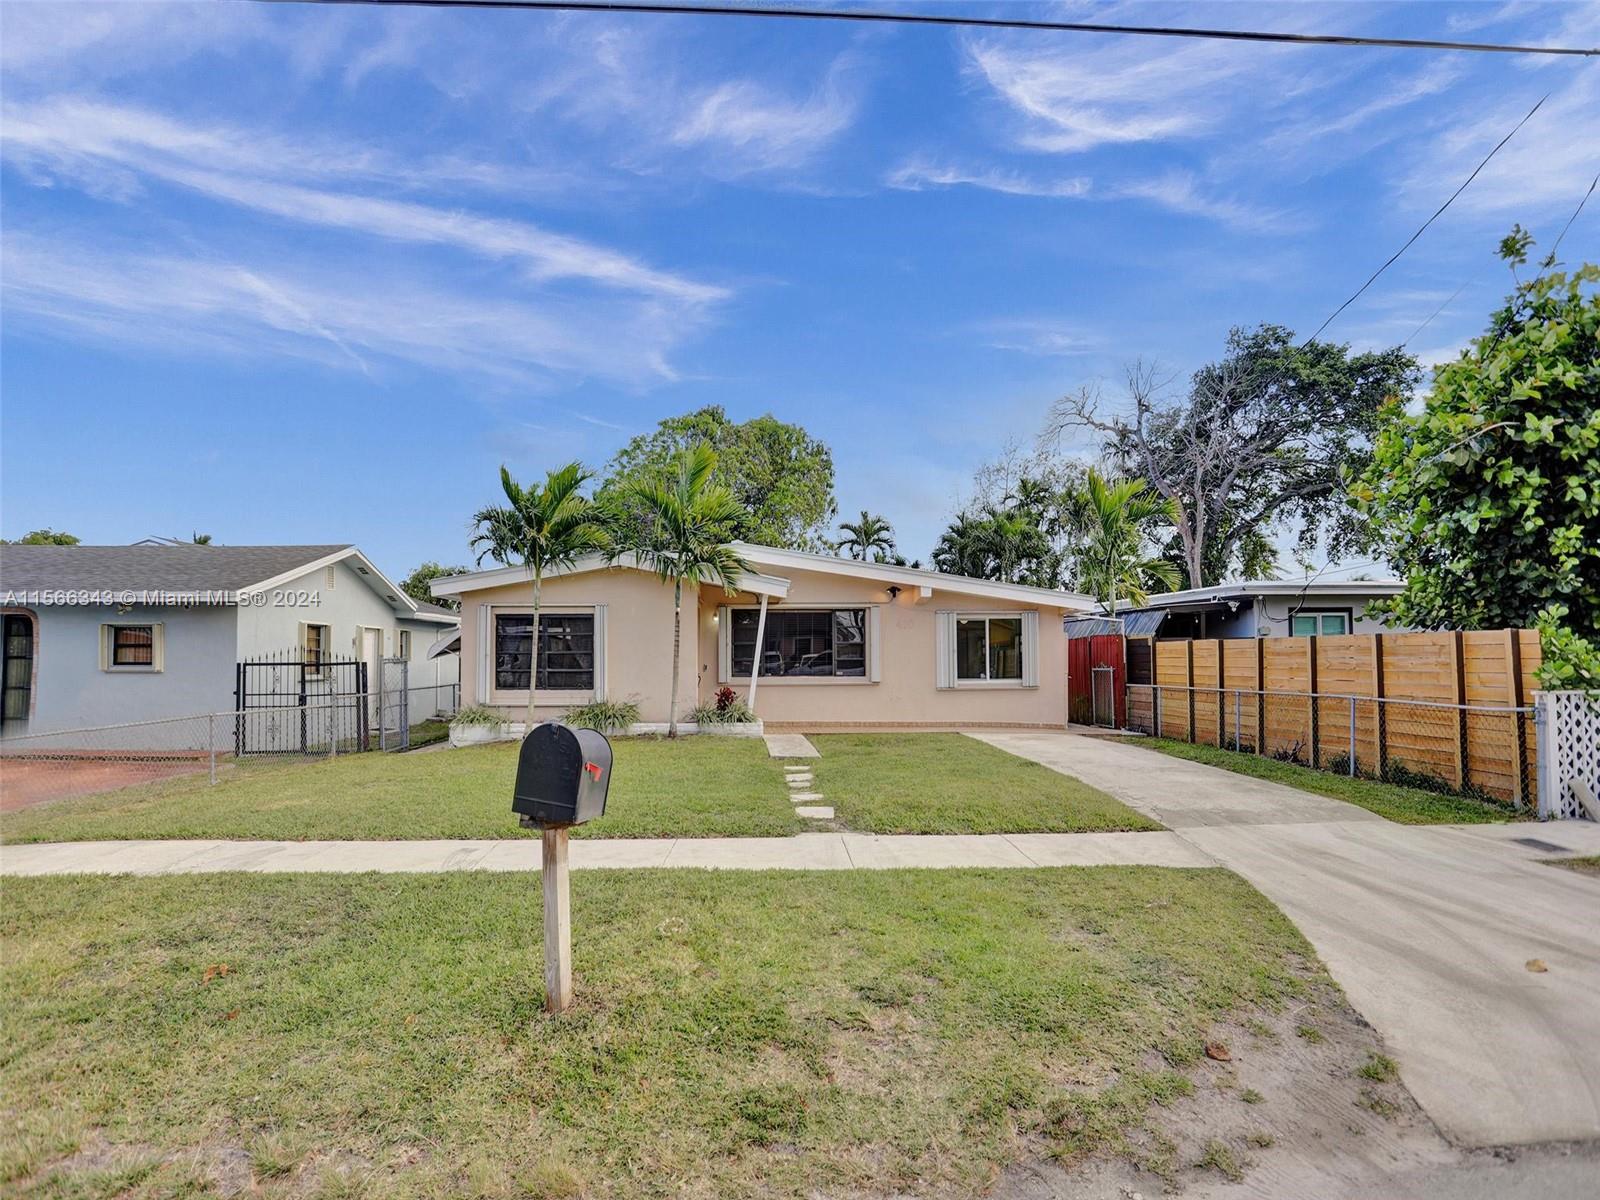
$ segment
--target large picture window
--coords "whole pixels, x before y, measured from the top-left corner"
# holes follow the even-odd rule
[[[1023,620],[1021,615],[958,617],[956,621],[956,678],[961,681],[1021,681],[1023,677]]]
[[[590,691],[594,690],[595,622],[593,614],[542,613],[539,620],[538,688],[565,691]],[[533,653],[533,620],[531,614],[496,614],[494,620],[495,688],[504,691],[528,691]]]
[[[760,677],[865,677],[867,673],[866,640],[867,610],[863,608],[807,610],[768,610],[760,655]],[[730,667],[734,676],[749,676],[755,666],[757,633],[760,615],[757,610],[735,609],[732,614]]]

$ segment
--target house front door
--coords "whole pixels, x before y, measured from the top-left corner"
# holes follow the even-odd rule
[[[30,712],[34,661],[33,621],[26,615],[6,614],[3,620],[3,705],[0,709],[0,731],[18,733],[25,729]]]
[[[369,720],[376,718],[382,682],[383,629],[370,627],[361,627],[360,657],[365,666]]]

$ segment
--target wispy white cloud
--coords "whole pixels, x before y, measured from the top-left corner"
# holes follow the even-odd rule
[[[884,179],[886,186],[901,190],[919,191],[934,188],[969,186],[1011,195],[1065,198],[1086,198],[1092,191],[1092,180],[1082,176],[1048,179],[1031,177],[1021,172],[995,167],[966,168],[915,157],[891,171]]]
[[[1084,329],[1080,323],[1068,319],[1040,317],[1014,317],[981,322],[976,328],[977,334],[993,348],[1046,357],[1077,357],[1101,352],[1106,346],[1100,335]]]
[[[1518,220],[1530,226],[1539,218],[1570,214],[1600,167],[1600,155],[1592,131],[1600,128],[1600,78],[1586,63],[1584,69],[1571,71],[1565,80],[1544,74],[1522,81],[1512,94],[1505,90],[1491,102],[1452,114],[1442,125],[1419,138],[1400,182],[1400,196],[1411,206],[1424,209],[1444,199],[1527,112],[1544,87],[1552,92],[1537,114],[1497,154],[1453,205],[1452,212]]]
[[[151,178],[186,188],[222,202],[289,221],[405,242],[446,246],[487,259],[517,263],[533,280],[571,279],[704,305],[727,297],[725,289],[652,268],[626,254],[522,221],[308,185],[299,180],[354,182],[397,175],[436,183],[468,173],[459,160],[403,166],[387,156],[326,143],[303,146],[271,135],[257,136],[240,129],[196,128],[158,114],[70,98],[41,106],[10,105],[5,112],[6,137],[0,152],[34,174],[89,187],[94,193],[127,199]]]
[[[720,155],[734,154],[733,166],[746,171],[794,168],[810,160],[854,122],[858,105],[855,96],[847,91],[842,80],[848,66],[841,59],[832,66],[820,84],[807,95],[797,98],[784,95],[755,80],[743,79],[722,83],[687,104],[687,110],[670,133],[670,143],[683,147],[704,147]]]
[[[1302,227],[1303,223],[1281,210],[1211,193],[1189,172],[1173,171],[1156,177],[1097,183],[1084,176],[1049,178],[998,167],[966,168],[914,158],[891,171],[884,180],[886,186],[902,190],[919,191],[935,188],[966,186],[1017,196],[1114,202],[1132,200],[1151,203],[1176,213],[1215,221],[1231,227],[1252,232],[1283,233]]]
[[[4,300],[8,324],[85,336],[146,351],[292,358],[371,373],[397,363],[524,383],[563,377],[595,377],[634,386],[676,378],[668,359],[675,346],[699,332],[704,322],[675,304],[630,302],[618,297],[495,298],[399,272],[349,269],[348,264],[319,264],[266,252],[155,250],[6,230]]]

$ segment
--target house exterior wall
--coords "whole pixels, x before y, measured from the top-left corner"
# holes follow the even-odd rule
[[[299,646],[301,622],[329,625],[328,651],[336,656],[360,655],[359,627],[371,627],[384,631],[384,656],[396,653],[398,616],[392,605],[373,589],[373,584],[346,560],[332,565],[333,583],[328,585],[328,568],[320,567],[303,573],[268,590],[264,602],[239,607],[237,652],[240,659],[292,650]],[[414,644],[413,655],[420,653]]]
[[[1222,637],[1290,636],[1290,611],[1298,607],[1304,612],[1348,611],[1352,617],[1350,633],[1372,633],[1395,632],[1398,627],[1387,626],[1377,619],[1366,617],[1366,609],[1372,598],[1368,595],[1355,593],[1324,593],[1306,599],[1303,603],[1295,596],[1255,597],[1253,612],[1249,620],[1241,622],[1241,632],[1215,634]]]
[[[113,607],[42,605],[34,609],[36,646],[31,717],[25,729],[7,730],[8,734],[31,734],[232,711],[234,704],[235,609],[228,606],[135,606],[125,612]],[[161,671],[103,670],[100,661],[103,624],[161,624],[164,642]]]
[[[1067,720],[1066,679],[1066,638],[1062,626],[1062,610],[963,595],[939,589],[925,601],[912,586],[891,600],[885,583],[826,573],[784,570],[792,585],[782,602],[769,602],[769,614],[785,609],[848,607],[876,608],[877,647],[868,646],[869,664],[876,656],[879,680],[869,678],[761,678],[757,688],[757,715],[770,724],[945,726],[1019,725],[1063,727]],[[941,611],[972,613],[1026,612],[1038,611],[1038,686],[997,685],[937,687],[937,618]],[[743,698],[749,691],[749,677],[720,678],[719,610],[725,605],[755,607],[760,599],[747,595],[729,598],[718,588],[701,589],[699,655],[701,701],[711,701],[720,686],[732,686]]]
[[[558,718],[567,708],[599,698],[637,701],[643,722],[666,722],[670,705],[673,626],[672,589],[639,570],[616,568],[546,579],[541,591],[542,612],[596,612],[597,660],[594,692],[540,690],[536,715],[542,720]],[[526,692],[502,692],[493,685],[491,638],[495,613],[531,613],[531,583],[521,582],[463,593],[460,666],[463,704],[485,704],[503,710],[515,721],[525,716]],[[685,596],[679,694],[680,717],[697,703],[696,598],[692,590]]]

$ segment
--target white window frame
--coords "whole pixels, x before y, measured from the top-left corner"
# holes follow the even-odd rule
[[[395,635],[396,639],[395,656],[400,658],[409,659],[412,651],[412,632],[408,630],[397,629]]]
[[[1290,636],[1309,636],[1294,633],[1294,624],[1297,618],[1315,618],[1317,631],[1314,636],[1342,636],[1353,632],[1354,619],[1352,611],[1344,609],[1300,609],[1289,614],[1288,623]],[[1327,617],[1338,617],[1344,621],[1345,627],[1343,634],[1329,634],[1324,627]]]
[[[572,615],[592,615],[594,620],[594,689],[539,689],[538,706],[570,706],[606,699],[606,604],[587,605],[542,604],[539,616]],[[492,706],[527,705],[528,690],[501,689],[496,685],[494,668],[495,656],[494,640],[497,615],[532,615],[532,604],[481,605],[483,636],[479,657],[482,702]]]
[[[104,673],[125,674],[139,674],[160,673],[164,671],[164,623],[148,620],[124,620],[104,623],[100,625],[100,668]],[[152,636],[152,662],[148,664],[115,664],[114,659],[114,631],[120,628],[150,628]]]
[[[1007,610],[943,610],[936,613],[936,687],[941,690],[1000,690],[1037,689],[1039,685],[1039,611],[1032,609]],[[958,676],[957,625],[962,620],[984,620],[987,658],[987,621],[993,619],[1012,619],[1021,618],[1022,658],[1022,673],[1020,679],[963,679]]]
[[[805,602],[788,606],[768,604],[767,616],[768,622],[786,606],[791,612],[809,612],[849,610],[866,612],[865,647],[866,674],[862,676],[797,676],[759,675],[760,686],[857,686],[881,682],[881,657],[880,648],[881,606],[859,601]],[[739,611],[759,611],[759,604],[721,605],[717,610],[718,684],[749,684],[750,674],[735,674],[732,667],[732,613]],[[761,650],[759,644],[756,649],[758,662]]]

